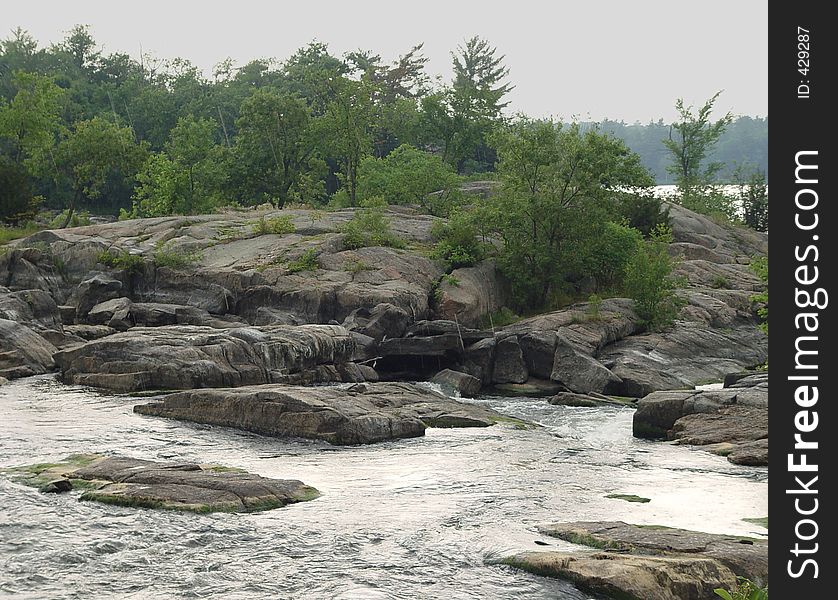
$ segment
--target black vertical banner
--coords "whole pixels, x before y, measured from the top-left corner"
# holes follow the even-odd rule
[[[838,425],[830,373],[837,367],[827,348],[834,340],[833,293],[836,274],[836,248],[835,181],[838,171],[835,161],[835,129],[827,109],[837,107],[834,89],[836,51],[834,23],[827,15],[828,3],[788,2],[771,5],[769,16],[769,90],[771,121],[769,175],[771,211],[770,239],[771,285],[770,422],[771,435],[770,472],[770,588],[775,599],[833,597],[826,591],[835,588],[834,544],[835,468]]]

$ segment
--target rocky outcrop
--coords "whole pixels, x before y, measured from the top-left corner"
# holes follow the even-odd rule
[[[663,527],[630,525],[622,522],[578,522],[550,524],[539,528],[540,533],[573,543],[592,547],[599,551],[559,552],[527,552],[505,559],[505,563],[537,574],[566,579],[587,592],[629,600],[709,600],[716,597],[714,588],[736,589],[738,576],[768,583],[768,544],[764,541]]]
[[[698,391],[697,390],[656,392],[640,399],[633,421],[634,437],[675,440],[683,444],[697,445],[714,452],[726,455],[731,462],[755,466],[768,464],[768,378],[767,373],[753,375],[734,382],[733,387],[718,390]]]
[[[494,262],[486,260],[473,267],[455,269],[450,275],[442,278],[437,289],[436,312],[441,319],[454,320],[464,326],[478,326],[486,316],[499,310],[509,302],[511,295],[509,284],[497,270]]]
[[[473,397],[479,393],[481,386],[481,380],[468,374],[449,369],[445,369],[434,375],[430,382],[439,385],[446,394],[457,394],[464,397]]]
[[[385,338],[395,338],[403,336],[411,321],[410,316],[403,310],[389,303],[381,303],[371,309],[361,308],[356,309],[344,320],[343,325],[347,330],[371,337],[378,343]]]
[[[372,383],[348,386],[300,387],[281,385],[268,385],[226,389],[195,390],[171,394],[156,402],[135,406],[136,413],[242,429],[264,435],[280,437],[299,437],[323,440],[335,445],[366,444],[395,439],[422,436],[426,427],[451,427],[490,426],[502,417],[490,410],[477,406],[458,402],[440,394],[413,384],[395,383]]]
[[[277,508],[293,503],[311,500],[319,495],[317,490],[297,480],[270,479],[239,470],[219,466],[188,463],[161,463],[125,457],[109,457],[98,455],[73,455],[61,463],[51,464],[45,463],[8,470],[14,479],[38,487],[45,492],[61,493],[77,488],[84,490],[79,500],[134,507],[188,511],[201,513],[218,512],[251,512]]]
[[[54,345],[25,325],[6,319],[0,319],[0,376],[9,379],[46,373],[54,368],[53,354],[57,351]]]
[[[55,358],[65,382],[121,391],[136,391],[154,389],[184,389],[235,386],[274,382],[308,383],[342,380],[336,366],[350,361],[354,347],[353,339],[343,327],[326,325],[247,327],[216,329],[210,327],[178,326],[138,327],[56,353]]]

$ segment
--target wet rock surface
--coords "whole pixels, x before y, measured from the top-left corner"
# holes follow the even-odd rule
[[[237,469],[230,469],[215,465],[203,465],[191,463],[163,463],[124,457],[93,455],[73,455],[62,463],[31,465],[6,470],[15,480],[40,487],[44,493],[61,493],[76,489],[84,490],[79,500],[132,507],[175,510],[204,513],[221,511],[226,512],[249,512],[278,508],[292,503],[311,500],[319,495],[317,490],[297,480],[269,479]]]
[[[500,414],[479,406],[458,402],[431,390],[413,384],[399,383],[367,383],[348,386],[305,387],[280,385],[267,385],[228,389],[193,390],[171,394],[156,402],[135,406],[134,411],[140,414],[165,417],[207,424],[233,427],[269,436],[320,439],[336,445],[365,444],[424,435],[425,427],[486,427],[504,419]]]
[[[576,522],[548,524],[538,529],[543,534],[597,550],[575,552],[529,552],[516,555],[503,562],[538,574],[570,580],[583,590],[611,597],[635,600],[710,600],[716,597],[714,588],[734,589],[739,576],[768,583],[768,545],[767,541],[656,526],[631,525],[623,522]]]

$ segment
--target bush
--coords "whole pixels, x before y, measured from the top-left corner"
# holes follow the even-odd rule
[[[736,202],[736,198],[726,193],[721,186],[709,185],[690,189],[678,197],[678,202],[683,206],[695,212],[709,216],[722,225],[733,223],[738,220]]]
[[[588,299],[588,306],[586,311],[586,315],[590,321],[599,321],[601,317],[600,313],[602,304],[603,301],[601,297],[593,293]]]
[[[751,301],[761,305],[757,310],[758,316],[763,320],[759,328],[768,335],[768,290],[751,296]],[[753,259],[750,266],[753,272],[757,274],[764,282],[768,283],[768,257],[758,257]]]
[[[126,251],[115,251],[105,250],[97,256],[97,262],[114,269],[122,270],[131,273],[136,273],[141,271],[145,263],[143,256],[138,254],[132,254]]]
[[[624,287],[629,297],[633,299],[636,313],[645,327],[652,330],[660,330],[671,327],[683,303],[674,293],[681,284],[672,274],[674,263],[668,252],[668,245],[671,241],[671,229],[660,228],[652,233],[650,240],[641,243],[626,268]]]
[[[403,248],[406,244],[390,230],[389,224],[384,213],[386,204],[381,198],[377,197],[362,202],[362,207],[356,211],[352,219],[342,227],[341,231],[345,234],[343,243],[345,248],[350,250],[365,247],[381,246],[386,247]]]
[[[0,221],[9,224],[15,224],[33,219],[37,213],[40,198],[33,196],[31,184],[28,173],[24,167],[4,156],[0,156]]]
[[[619,211],[628,226],[637,229],[646,237],[660,226],[668,227],[670,223],[669,207],[664,205],[662,200],[649,193],[640,194],[630,193],[621,194],[619,206]]]
[[[575,248],[574,253],[582,259],[585,274],[592,276],[596,279],[598,290],[607,289],[617,287],[622,284],[626,268],[643,239],[642,235],[638,230],[611,222],[606,222],[599,233],[592,239],[583,239],[579,248]]]
[[[288,263],[286,268],[289,273],[296,273],[306,271],[312,271],[318,269],[319,265],[317,261],[317,255],[315,249],[311,248],[303,252],[303,254],[295,260]]]
[[[161,244],[155,250],[153,254],[153,261],[156,267],[166,267],[178,270],[186,268],[200,261],[202,255],[198,252],[179,252],[165,249]]]
[[[82,211],[80,212],[74,212],[67,227],[76,227],[90,225],[91,222],[87,211]],[[57,229],[63,227],[68,215],[69,210],[65,210],[50,221],[49,228],[52,229]]]
[[[377,196],[383,197],[388,204],[418,204],[431,214],[444,217],[460,198],[459,189],[460,179],[449,165],[445,164],[439,157],[406,144],[403,144],[383,158],[366,157],[360,164],[358,178],[358,198],[362,200]]]
[[[446,263],[448,270],[472,266],[484,258],[485,253],[472,220],[467,213],[456,211],[451,216],[448,222],[437,220],[432,227],[431,234],[436,242],[431,257]]]
[[[768,600],[768,586],[765,587],[744,577],[738,577],[739,582],[737,587],[732,593],[726,590],[719,588],[714,590],[714,593],[725,600]]]
[[[277,234],[278,235],[287,234],[296,232],[296,228],[291,219],[291,215],[284,215],[268,219],[262,216],[256,221],[253,227],[253,232],[257,235]]]

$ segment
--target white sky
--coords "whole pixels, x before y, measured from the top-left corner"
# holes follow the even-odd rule
[[[466,38],[476,34],[486,38],[504,54],[515,89],[510,95],[511,109],[533,115],[600,120],[605,117],[630,122],[674,118],[673,100],[682,96],[690,103],[701,103],[719,89],[725,90],[716,108],[750,116],[767,116],[767,2],[763,0],[577,0],[573,2],[562,0],[428,0],[413,3],[396,0],[233,1],[155,0],[132,1],[103,0],[45,1],[4,2],[0,14],[0,37],[18,25],[30,31],[42,45],[61,40],[73,24],[88,24],[106,52],[123,51],[137,58],[140,48],[161,58],[186,57],[210,74],[212,66],[229,55],[241,65],[254,58],[273,57],[284,59],[314,38],[329,44],[333,55],[360,48],[370,49],[389,60],[424,41],[430,74],[451,78],[450,51]]]

